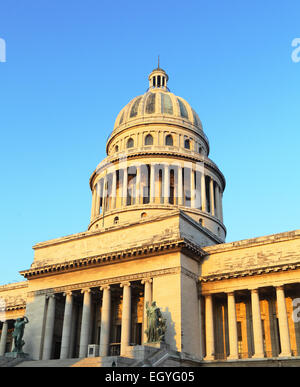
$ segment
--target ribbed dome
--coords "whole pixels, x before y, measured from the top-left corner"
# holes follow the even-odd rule
[[[162,118],[164,122],[169,118],[173,121],[180,121],[181,124],[185,123],[193,126],[202,131],[203,130],[201,122],[197,114],[183,98],[175,96],[172,92],[155,89],[151,90],[140,96],[136,97],[127,104],[121,111],[117,117],[114,127],[114,130],[121,126],[127,127],[133,125],[142,119],[147,121],[151,120],[158,121]]]
[[[149,82],[149,87],[146,93],[136,97],[129,102],[119,113],[115,122],[114,131],[120,128],[120,130],[136,125],[142,122],[149,123],[161,123],[159,122],[175,124],[183,126],[187,126],[191,129],[203,134],[203,128],[200,120],[197,114],[184,99],[175,95],[168,90],[167,83],[169,78],[166,72],[158,66],[157,68],[152,71],[148,78]]]

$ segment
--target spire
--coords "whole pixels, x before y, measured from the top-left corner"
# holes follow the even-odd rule
[[[158,67],[156,68],[160,69],[160,58],[158,54]]]

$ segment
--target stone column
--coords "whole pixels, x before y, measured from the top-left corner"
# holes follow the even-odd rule
[[[47,309],[46,322],[44,338],[43,355],[42,359],[45,360],[49,360],[51,357],[53,340],[53,336],[55,319],[55,295],[51,295],[49,296],[48,297],[48,305]]]
[[[155,202],[155,164],[151,164],[150,175],[150,204]]]
[[[222,199],[222,195],[223,195],[221,191],[221,189],[219,194],[220,206],[220,219],[222,223],[223,221],[223,212]]]
[[[251,295],[252,317],[253,326],[254,344],[254,348],[255,352],[252,358],[263,358],[264,356],[263,334],[262,327],[261,315],[260,311],[259,294],[258,289],[251,289]]]
[[[212,178],[210,178],[210,195],[211,211],[211,215],[215,216],[215,206],[214,189],[214,182]]]
[[[81,325],[80,340],[79,353],[79,357],[82,358],[87,356],[87,352],[89,341],[90,330],[91,308],[91,289],[84,289],[80,292],[84,294],[83,302],[82,317]]]
[[[170,190],[170,179],[169,166],[170,165],[166,164],[164,166],[164,195],[163,193],[164,199],[164,204],[169,204]]]
[[[127,205],[127,198],[128,174],[128,170],[126,166],[123,170],[123,178],[122,201],[122,205],[125,206]]]
[[[216,212],[215,216],[219,219],[220,219],[220,196],[219,187],[217,183],[215,187],[216,189],[215,197],[216,201]]]
[[[109,356],[110,333],[111,310],[111,295],[110,286],[104,286],[99,289],[103,291],[101,318],[101,322],[100,345],[100,356]]]
[[[126,348],[130,345],[131,320],[131,289],[130,284],[128,281],[127,283],[123,283],[119,285],[123,288],[123,295],[122,316],[121,337],[121,349],[120,353],[122,357],[126,352]]]
[[[183,188],[182,171],[182,166],[178,166],[178,185],[177,189],[178,195],[178,205],[182,206],[183,204]]]
[[[116,205],[116,194],[117,178],[117,171],[115,170],[113,171],[112,182],[112,209],[115,209]]]
[[[214,360],[214,355],[215,351],[214,346],[214,332],[213,311],[213,307],[212,296],[213,295],[209,294],[205,296],[205,325],[206,347],[206,355],[204,359],[205,360]]]
[[[195,208],[195,172],[192,167],[190,170],[190,194],[191,208]]]
[[[281,352],[278,357],[282,357],[291,356],[291,350],[289,330],[288,323],[288,319],[286,307],[284,288],[283,286],[277,286],[276,289],[277,304],[278,314],[279,329],[281,348]]]
[[[91,221],[95,216],[95,203],[96,193],[94,188],[92,191],[92,199],[91,214]]]
[[[141,196],[140,188],[141,186],[141,167],[142,166],[138,165],[136,167],[136,191],[135,204],[140,204]]]
[[[146,304],[148,301],[149,305],[150,305],[152,301],[152,279],[145,279],[140,282],[144,285],[144,304],[143,323],[143,333],[142,340],[143,338],[143,343],[147,343],[147,336],[145,332],[145,331],[148,327],[147,323]]]
[[[6,348],[7,337],[8,327],[8,322],[7,320],[3,322],[1,337],[0,346],[0,356],[4,356]]]
[[[228,358],[229,359],[238,359],[238,342],[237,331],[236,310],[235,299],[234,292],[229,292],[228,294],[227,292],[228,310],[228,320],[229,340],[230,354]]]
[[[202,211],[206,212],[206,193],[205,180],[205,176],[204,172],[202,173],[201,174],[201,197]]]
[[[94,216],[97,217],[99,215],[100,211],[100,182],[99,180],[94,189],[95,197],[95,209]]]
[[[71,330],[72,320],[72,316],[73,302],[72,291],[64,293],[65,297],[65,301],[64,318],[63,322],[62,339],[61,346],[60,359],[65,359],[69,357],[70,347]]]

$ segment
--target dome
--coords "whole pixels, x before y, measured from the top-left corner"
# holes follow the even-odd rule
[[[145,94],[138,96],[133,99],[121,110],[116,119],[114,127],[114,132],[140,123],[141,121],[146,122],[161,122],[166,123],[166,121],[179,125],[187,126],[197,132],[203,132],[202,124],[197,114],[192,108],[187,101],[182,98],[177,96],[169,91],[167,87],[168,75],[163,70],[158,67],[149,76],[149,88]]]

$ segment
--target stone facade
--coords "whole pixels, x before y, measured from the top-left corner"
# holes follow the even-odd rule
[[[189,359],[190,364],[215,365],[219,360],[226,364],[275,358],[295,361],[300,354],[300,316],[297,312],[298,299],[300,303],[300,230],[225,244],[226,229],[223,223],[222,197],[225,186],[225,179],[218,167],[209,158],[209,143],[198,116],[186,101],[170,92],[167,87],[168,75],[159,67],[149,75],[149,88],[145,94],[135,98],[121,110],[106,146],[107,156],[97,167],[90,178],[92,196],[91,217],[87,231],[39,243],[34,246],[34,258],[31,267],[21,272],[26,281],[0,287],[1,325],[0,356],[11,349],[11,335],[14,319],[26,315],[30,321],[25,330],[25,351],[35,360],[88,358],[90,344],[97,348],[99,358],[94,364],[106,364],[104,358],[121,356],[130,359],[138,352],[147,354],[145,333],[146,325],[145,303],[155,300],[167,322],[165,358]],[[160,358],[155,355],[151,364],[158,364]]]

